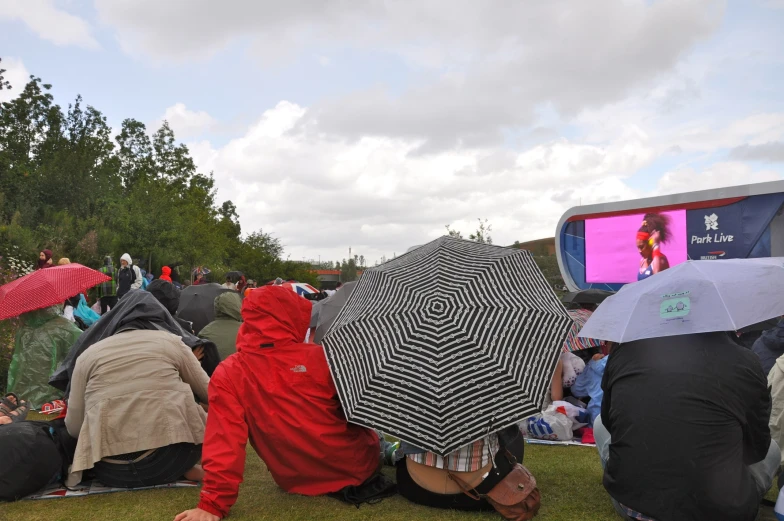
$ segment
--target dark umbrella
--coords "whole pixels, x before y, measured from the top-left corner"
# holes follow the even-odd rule
[[[193,323],[194,334],[198,334],[204,327],[215,319],[214,301],[217,296],[225,292],[234,291],[215,283],[207,283],[209,284],[193,285],[182,290],[180,297],[180,301],[176,316]]]
[[[356,280],[345,284],[335,293],[323,301],[319,302],[317,313],[317,322],[314,342],[320,344],[327,332],[352,293],[357,283]]]
[[[180,336],[185,344],[192,349],[204,347],[204,356],[201,361],[202,368],[210,376],[220,362],[220,357],[214,343],[194,336],[184,331],[160,302],[148,291],[132,290],[127,294],[108,312],[97,322],[81,335],[69,351],[67,356],[49,380],[50,385],[69,394],[70,382],[78,357],[92,345],[121,331],[130,329],[149,330],[161,330]]]
[[[561,350],[573,322],[528,252],[443,237],[365,273],[323,340],[325,351],[345,413],[351,422],[381,430],[416,446],[443,455],[518,422],[540,410]]]
[[[588,289],[569,293],[562,298],[562,302],[566,304],[600,304],[607,298],[615,294],[615,292],[597,289]]]

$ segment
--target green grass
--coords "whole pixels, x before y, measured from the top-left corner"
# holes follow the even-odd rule
[[[426,508],[410,503],[398,495],[375,505],[365,505],[358,509],[327,497],[308,497],[286,494],[276,486],[265,466],[249,446],[244,481],[241,486],[238,500],[231,512],[230,521],[316,520],[333,521],[480,521],[501,519],[496,513],[466,513]],[[542,507],[536,521],[618,521],[617,517],[601,484],[602,471],[596,450],[585,447],[571,447],[526,445],[525,464],[536,477],[542,496]],[[147,521],[172,521],[177,513],[197,506],[199,491],[195,487],[107,494],[78,498],[16,502],[11,504],[0,504],[0,521],[118,521],[122,520]],[[764,509],[758,521],[775,520],[770,509]],[[775,501],[777,490],[771,490],[767,497]],[[34,420],[47,418],[31,413],[29,419]],[[388,468],[384,471],[393,477],[394,469]]]
[[[436,510],[414,505],[399,496],[385,500],[378,505],[365,505],[358,509],[329,498],[321,497],[313,498],[287,494],[278,489],[264,465],[253,451],[249,450],[244,483],[241,487],[238,501],[232,510],[230,519],[234,521],[255,520],[336,520],[398,521],[421,520],[447,521],[468,520],[499,520],[495,513],[483,514]],[[601,469],[595,449],[581,447],[548,447],[527,445],[525,462],[536,477],[542,494],[542,507],[537,521],[603,521],[616,519],[611,504],[601,484]],[[175,515],[184,510],[195,507],[198,500],[198,489],[168,489],[97,495],[87,497],[18,502],[0,505],[0,521],[76,521],[105,520],[172,521]]]

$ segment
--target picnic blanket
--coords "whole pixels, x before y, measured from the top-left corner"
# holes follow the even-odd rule
[[[66,488],[59,484],[53,484],[32,495],[25,497],[24,500],[56,499],[67,497],[81,497],[96,494],[100,494],[155,489],[195,487],[199,486],[198,482],[184,480],[167,484],[149,487],[131,488],[133,489],[107,487],[96,481],[90,481],[84,482],[76,487],[70,489]]]
[[[545,440],[530,438],[526,438],[526,442],[529,444],[542,445],[548,445],[571,446],[579,446],[596,448],[596,444],[584,443],[577,441],[565,441]]]

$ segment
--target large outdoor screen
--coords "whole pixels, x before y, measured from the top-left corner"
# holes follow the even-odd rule
[[[585,228],[586,281],[590,283],[629,283],[651,274],[645,257],[650,254],[650,250],[639,251],[638,232],[643,224],[645,213],[631,215],[586,219]],[[646,223],[647,227],[657,232],[656,236],[664,237],[667,241],[660,241],[658,254],[663,255],[670,267],[687,260],[687,222],[685,209],[655,213],[650,219],[651,223]]]

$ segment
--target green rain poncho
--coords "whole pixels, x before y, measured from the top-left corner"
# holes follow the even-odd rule
[[[69,350],[83,332],[71,322],[59,315],[59,306],[51,307],[26,313],[21,316],[22,324],[16,334],[14,351],[8,374],[8,392],[16,393],[20,398],[28,401],[33,409],[37,409],[46,402],[62,397],[63,393],[48,384],[49,377],[65,358]]]

